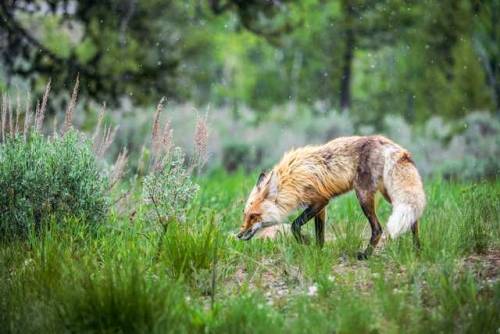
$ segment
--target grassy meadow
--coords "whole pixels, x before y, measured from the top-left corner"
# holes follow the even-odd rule
[[[221,333],[400,333],[442,332],[495,333],[500,329],[500,283],[498,279],[500,259],[500,185],[499,181],[471,183],[444,181],[440,179],[425,180],[428,205],[421,223],[422,251],[417,254],[413,248],[410,233],[395,241],[389,243],[366,261],[357,261],[356,254],[368,241],[369,227],[352,192],[331,201],[328,209],[327,242],[321,250],[315,245],[298,245],[290,235],[273,240],[238,241],[234,236],[241,222],[244,201],[257,176],[240,172],[229,175],[221,170],[196,178],[201,187],[183,222],[170,224],[165,234],[159,234],[156,222],[141,213],[143,206],[137,191],[126,200],[112,207],[107,217],[92,227],[75,218],[49,223],[38,231],[30,230],[26,239],[3,240],[0,246],[0,326],[2,333],[113,332],[181,333],[186,332]],[[378,213],[384,226],[391,207],[380,197],[378,201]],[[313,222],[305,226],[306,232],[313,236]],[[125,182],[121,188],[133,186]]]
[[[500,0],[405,1],[315,0],[105,0],[0,0],[0,334],[21,333],[285,333],[500,333]],[[328,206],[324,247],[316,246],[313,220],[301,228],[309,244],[298,244],[290,232],[290,224],[301,212],[293,212],[275,239],[258,238],[278,227],[273,226],[248,242],[236,237],[242,223],[245,203],[262,170],[270,170],[288,150],[309,145],[320,145],[339,137],[383,135],[409,151],[426,187],[427,206],[419,223],[420,251],[414,246],[411,231],[394,240],[385,240],[366,260],[358,260],[358,253],[366,249],[372,231],[353,192],[332,199]],[[392,208],[381,195],[376,195],[377,214],[384,230]],[[357,174],[366,174],[365,166],[373,163],[365,151],[374,147],[369,141],[360,145]],[[389,163],[385,163],[384,174],[391,173]]]

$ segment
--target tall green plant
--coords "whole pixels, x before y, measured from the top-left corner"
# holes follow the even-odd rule
[[[196,168],[200,170],[207,158],[207,151],[208,131],[205,117],[199,117],[194,137],[196,147],[193,160],[188,161],[184,152],[180,147],[174,147],[172,140],[173,132],[168,119],[162,128],[160,124],[160,118],[164,105],[164,98],[159,102],[154,116],[152,130],[152,153],[150,165],[150,173],[145,177],[143,187],[143,197],[145,201],[147,214],[161,226],[161,233],[158,242],[156,258],[158,257],[163,239],[167,232],[168,227],[171,223],[185,221],[186,213],[199,189],[198,185],[192,181],[191,177]]]

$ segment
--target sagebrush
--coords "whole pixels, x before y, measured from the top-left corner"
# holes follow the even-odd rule
[[[0,196],[0,235],[26,235],[32,226],[37,229],[46,221],[54,219],[58,222],[63,222],[66,217],[77,217],[87,224],[96,224],[105,218],[110,203],[107,191],[108,187],[108,180],[100,171],[90,143],[74,131],[70,131],[62,137],[47,138],[35,132],[30,134],[26,141],[22,136],[11,137],[0,145]]]

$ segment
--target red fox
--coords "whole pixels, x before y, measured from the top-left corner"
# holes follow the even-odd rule
[[[306,209],[292,222],[292,231],[298,242],[305,242],[304,236],[300,232],[301,226],[314,217],[316,241],[321,247],[324,243],[324,229],[326,218],[326,206],[330,199],[354,189],[362,209],[371,226],[371,238],[366,250],[357,256],[361,259],[370,255],[382,236],[382,228],[376,215],[374,204],[375,192],[380,191],[385,199],[392,204],[392,213],[388,221],[387,227],[390,237],[395,238],[411,228],[416,248],[420,247],[418,235],[418,220],[422,215],[426,202],[422,181],[409,152],[392,141],[382,136],[355,136],[337,138],[321,146],[308,146],[293,150],[285,154],[281,161],[269,172],[261,173],[255,186],[251,191],[244,210],[244,221],[237,236],[242,240],[249,240],[262,228],[283,222],[291,212],[299,208]]]

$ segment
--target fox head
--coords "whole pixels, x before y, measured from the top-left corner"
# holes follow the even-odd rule
[[[262,172],[259,177],[257,183],[252,190],[245,206],[244,212],[243,223],[237,236],[240,240],[249,240],[262,228],[274,225],[280,222],[281,218],[281,213],[277,204],[278,188],[278,178],[275,172],[273,171],[268,173]]]

